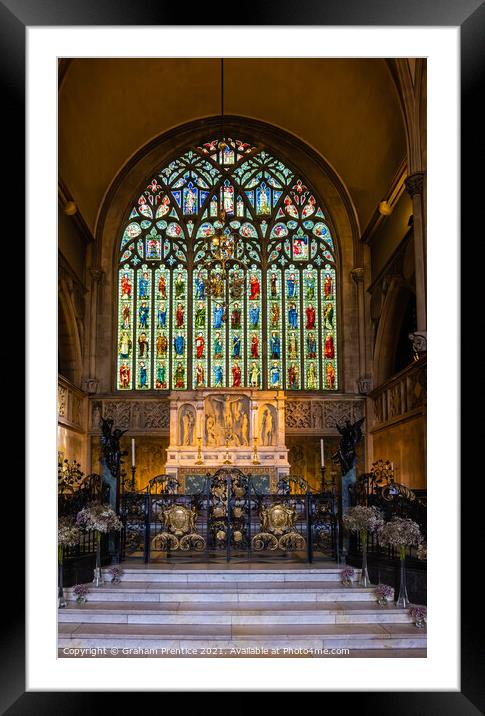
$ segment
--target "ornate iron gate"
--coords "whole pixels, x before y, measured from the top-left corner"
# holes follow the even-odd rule
[[[301,478],[287,478],[279,481],[277,494],[259,492],[254,478],[237,469],[222,468],[213,475],[205,477],[200,491],[190,494],[176,493],[177,482],[165,476],[154,477],[144,491],[123,493],[121,497],[122,535],[122,559],[141,557],[146,563],[153,559],[179,557],[203,561],[219,556],[229,561],[233,557],[257,557],[291,556],[297,553],[312,562],[316,552],[330,559],[337,559],[338,531],[335,489],[320,493],[313,492]],[[301,492],[294,492],[295,484]]]

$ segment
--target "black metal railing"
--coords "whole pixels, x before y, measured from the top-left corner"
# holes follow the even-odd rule
[[[121,517],[123,524],[121,539],[121,559],[140,558],[146,562],[159,557],[185,557],[204,560],[218,556],[229,560],[234,557],[286,557],[297,553],[311,563],[317,554],[330,559],[337,559],[339,530],[334,487],[325,492],[316,492],[301,478],[293,476],[280,480],[276,493],[262,491],[261,476],[247,475],[238,469],[222,468],[212,475],[196,476],[191,480],[186,477],[186,484],[192,484],[191,492],[177,493],[173,479],[161,476],[152,479],[143,490],[123,492],[121,496]]]
[[[97,501],[104,503],[109,503],[110,489],[103,481],[102,476],[93,473],[86,476],[74,487],[65,485],[65,483],[59,482],[58,503],[58,518],[67,517],[74,519],[78,513],[90,502]],[[82,532],[78,544],[70,547],[64,547],[64,560],[67,563],[96,553],[95,535],[94,531]],[[101,535],[101,547],[102,561],[106,561],[108,553],[109,536]]]
[[[355,483],[349,489],[351,505],[375,506],[381,511],[386,522],[395,517],[409,518],[418,524],[424,540],[426,540],[427,528],[426,490],[415,491],[405,485],[397,483],[392,480],[378,480],[373,473],[365,473],[359,477]],[[368,536],[368,552],[393,560],[400,557],[395,547],[379,545],[378,534]],[[350,535],[350,552],[361,552],[360,539],[358,535]],[[417,558],[417,548],[409,546],[406,550],[406,556],[412,559]]]

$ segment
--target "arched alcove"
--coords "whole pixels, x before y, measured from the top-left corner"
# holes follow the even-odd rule
[[[70,298],[61,281],[58,299],[58,373],[78,387],[80,386],[82,368],[82,359],[80,341],[76,321],[74,309]]]
[[[345,385],[354,386],[358,371],[358,353],[352,338],[357,332],[357,309],[350,278],[350,271],[361,259],[362,251],[358,242],[359,230],[354,208],[344,185],[332,167],[300,140],[277,128],[250,119],[230,117],[224,119],[224,132],[226,136],[242,137],[248,144],[263,146],[286,165],[298,169],[324,208],[325,220],[334,243],[334,261],[339,279],[336,298],[336,321],[345,320],[346,331],[337,336],[336,352],[340,358],[339,390],[345,390]],[[130,159],[114,180],[107,194],[97,221],[98,265],[104,270],[106,278],[101,304],[98,311],[97,350],[96,363],[103,390],[118,390],[117,341],[115,336],[119,318],[115,297],[118,274],[120,237],[134,199],[150,183],[157,172],[190,147],[203,145],[209,137],[217,136],[221,129],[221,118],[211,118],[179,127],[154,140]],[[353,346],[347,350],[346,341]]]
[[[375,386],[377,387],[411,362],[406,357],[412,359],[411,342],[408,337],[408,333],[415,330],[416,314],[416,297],[410,287],[394,277],[391,281],[386,293],[378,328],[376,339],[374,358],[374,366]],[[406,346],[406,339],[409,346]]]

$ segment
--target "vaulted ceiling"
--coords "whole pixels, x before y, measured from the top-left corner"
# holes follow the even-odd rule
[[[405,131],[397,92],[385,59],[263,59],[242,58],[224,60],[224,114],[245,116],[275,125],[297,136],[324,157],[341,177],[354,204],[363,231],[380,201],[384,198],[406,153]],[[99,210],[109,186],[128,159],[150,141],[170,129],[190,121],[221,114],[220,59],[175,59],[76,59],[64,64],[59,97],[59,178],[76,202],[87,226],[94,233]]]

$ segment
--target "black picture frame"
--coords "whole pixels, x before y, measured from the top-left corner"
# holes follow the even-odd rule
[[[461,93],[462,174],[461,225],[462,236],[470,235],[481,197],[480,183],[473,180],[473,168],[482,147],[483,121],[478,109],[484,70],[485,5],[482,0],[388,0],[336,0],[296,3],[285,0],[267,0],[250,8],[251,23],[244,23],[237,16],[235,24],[298,26],[324,25],[329,26],[459,26],[461,43]],[[4,197],[11,186],[22,187],[25,183],[25,71],[26,27],[45,26],[140,25],[140,3],[132,0],[103,1],[92,3],[79,0],[0,0],[0,69],[4,127],[3,133],[10,146],[15,148],[15,159],[3,173],[6,184]],[[15,525],[15,548],[4,550],[4,593],[7,597],[2,610],[3,628],[1,633],[0,712],[11,716],[46,713],[84,714],[94,700],[98,703],[101,695],[87,692],[25,692],[25,618],[23,596],[24,571],[22,529]],[[484,647],[477,637],[481,604],[480,574],[477,579],[468,578],[463,597],[464,608],[461,635],[461,692],[347,693],[360,713],[405,715],[418,714],[449,714],[465,716],[484,712],[485,706],[485,689],[483,677]],[[462,497],[462,561],[471,554],[478,561],[480,544],[476,524],[479,520],[480,503],[477,499],[467,500],[465,491]],[[144,0],[142,17],[144,25],[174,26],[185,24],[184,7],[159,0]],[[219,17],[228,25],[228,7],[211,3],[209,12],[204,4],[192,4],[190,17],[192,25],[208,25],[207,20]],[[467,299],[478,302],[478,289],[483,280],[480,262],[467,261]],[[479,352],[475,351],[475,357],[467,358],[467,370],[482,374]],[[465,440],[478,439],[478,428],[470,428]],[[18,243],[25,226],[17,223],[15,230]],[[17,480],[15,497],[18,501],[21,482]],[[466,262],[468,248],[463,249],[462,264]],[[446,575],[443,575],[443,589],[446,594]],[[19,473],[18,455],[14,469]],[[462,454],[468,454],[463,443]],[[352,671],[349,667],[349,686]]]

